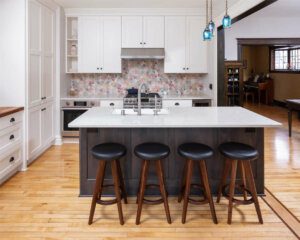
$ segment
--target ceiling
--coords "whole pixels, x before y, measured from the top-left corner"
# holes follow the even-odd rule
[[[65,8],[201,8],[205,9],[206,0],[55,0],[58,4]],[[214,10],[214,15],[217,15],[223,12],[225,8],[225,0],[213,0]],[[228,0],[230,6],[239,1],[240,0]]]
[[[299,17],[300,7],[300,0],[280,0],[270,5],[258,12],[256,16],[259,17]]]

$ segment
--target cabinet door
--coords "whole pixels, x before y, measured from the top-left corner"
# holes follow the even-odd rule
[[[27,134],[28,152],[28,159],[29,159],[34,155],[41,149],[42,145],[42,137],[41,133],[42,125],[41,127],[42,122],[41,118],[42,114],[40,106],[30,108],[28,112],[28,130]]]
[[[102,17],[102,22],[103,30],[102,34],[103,40],[103,51],[101,51],[103,58],[103,68],[102,72],[107,73],[122,73],[121,64],[121,17]]]
[[[29,10],[29,18],[28,22],[29,30],[29,47],[28,45],[29,50],[28,73],[28,106],[31,107],[39,105],[41,102],[42,95],[41,90],[41,85],[42,63],[42,41],[41,37],[42,27],[42,8],[40,4],[34,1],[29,1],[28,12]]]
[[[100,72],[100,68],[99,57],[101,43],[100,45],[99,41],[99,17],[79,17],[78,20],[78,72],[83,73],[93,73]]]
[[[127,17],[122,17],[122,48],[139,48],[143,47],[143,17],[139,16],[125,16]]]
[[[43,55],[42,74],[42,98],[45,100],[49,101],[53,101],[54,99],[54,12],[51,10],[43,6],[42,28],[43,33],[42,38],[42,51]]]
[[[207,73],[207,42],[202,40],[202,32],[205,27],[205,18],[196,16],[190,16],[192,17],[187,17],[187,23],[186,46],[186,64],[187,72],[190,73]]]
[[[186,49],[186,17],[177,16],[179,17],[165,17],[165,64],[164,62],[165,73],[185,73]]]
[[[145,48],[164,48],[164,17],[162,16],[145,16],[147,17],[143,17],[143,44]]]
[[[44,105],[43,104],[41,110],[42,114],[42,118],[41,116],[42,122],[42,145],[44,146],[46,145],[54,139],[54,103],[52,102],[53,103],[48,103]]]

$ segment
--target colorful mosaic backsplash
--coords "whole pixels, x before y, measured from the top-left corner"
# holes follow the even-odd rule
[[[151,92],[157,92],[161,94],[174,95],[197,95],[204,92],[207,87],[207,75],[195,74],[165,74],[164,72],[162,60],[124,60],[122,64],[123,68],[122,74],[73,74],[71,78],[71,84],[76,91],[79,97],[101,97],[105,96],[114,97],[124,97],[126,93],[126,89],[134,87],[137,88],[142,83],[146,83],[149,87]]]

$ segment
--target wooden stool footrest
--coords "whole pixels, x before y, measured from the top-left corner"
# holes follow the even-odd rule
[[[254,203],[254,199],[251,197],[250,199],[244,200],[242,200],[234,198],[233,197],[232,202],[237,204],[238,205],[248,205]],[[236,184],[235,188],[240,190],[242,191],[246,191],[250,196],[252,196],[251,191],[248,189],[243,186],[245,185]],[[222,190],[222,194],[228,201],[229,199],[229,195],[226,191],[226,187],[227,189],[229,186],[229,184],[227,184],[223,186]]]
[[[114,199],[108,200],[103,200],[99,199],[95,202],[97,202],[97,204],[104,205],[109,205],[116,204],[117,203],[117,199],[115,197]]]

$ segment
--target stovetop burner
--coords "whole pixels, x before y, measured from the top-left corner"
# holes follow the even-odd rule
[[[141,97],[144,98],[155,98],[155,95],[157,98],[161,98],[161,97],[158,93],[141,93]],[[125,98],[137,98],[138,96],[138,94],[127,94]]]

